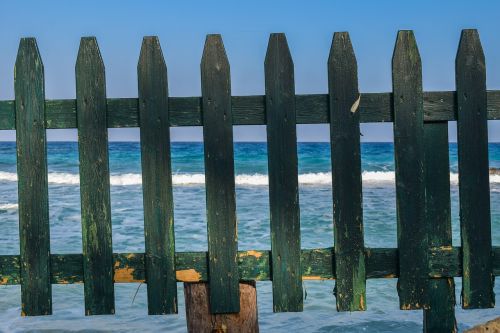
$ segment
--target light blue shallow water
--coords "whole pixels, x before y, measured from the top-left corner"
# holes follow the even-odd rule
[[[289,332],[292,327],[294,331],[313,332],[420,332],[422,328],[422,311],[399,311],[395,279],[372,279],[367,282],[367,311],[360,313],[339,313],[335,311],[334,281],[306,281],[304,285],[307,292],[304,313],[272,314],[271,282],[258,282],[259,319],[262,332]],[[180,296],[179,315],[167,316],[147,316],[146,288],[137,284],[117,284],[115,288],[116,298],[116,316],[83,317],[83,285],[53,285],[54,316],[27,318],[20,318],[20,286],[0,286],[0,331],[78,331],[155,332],[161,330],[185,332],[185,318],[181,283],[178,291]],[[235,143],[235,156],[239,249],[270,249],[269,210],[267,180],[267,159],[265,143]],[[138,143],[110,143],[111,196],[114,252],[144,252],[142,190],[140,183],[140,148]],[[205,215],[205,193],[203,181],[203,146],[199,143],[172,143],[172,163],[174,187],[176,251],[201,251],[207,249]],[[48,147],[51,253],[81,253],[80,199],[78,181],[78,151],[76,143],[49,143]],[[367,143],[362,145],[363,191],[365,242],[366,247],[396,247],[396,225],[393,145],[388,143]],[[299,159],[302,248],[331,247],[333,243],[330,150],[328,143],[299,143]],[[0,254],[19,254],[17,206],[16,156],[14,143],[0,143]],[[460,245],[458,213],[457,162],[456,145],[450,144],[453,245]],[[492,215],[493,245],[500,245],[500,176],[492,176],[490,180]],[[457,305],[457,316],[460,330],[500,315],[500,309],[463,311]],[[490,144],[490,167],[500,167],[500,144]],[[460,289],[460,279],[456,279],[458,301]],[[138,288],[137,298],[133,299]]]

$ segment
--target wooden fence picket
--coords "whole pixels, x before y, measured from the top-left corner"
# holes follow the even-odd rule
[[[140,131],[144,211],[145,257],[146,276],[149,314],[162,314],[177,313],[177,293],[175,269],[175,255],[174,222],[170,146],[167,69],[163,56],[158,37],[145,37],[142,46],[138,66],[139,107],[140,113]]]
[[[366,281],[363,226],[362,187],[359,115],[358,111],[360,99],[357,75],[357,63],[348,33],[335,33],[333,39],[328,65],[330,101],[330,125],[333,197],[336,277],[336,302],[338,311],[354,311],[366,309]]]
[[[76,64],[76,85],[78,132],[78,140],[80,167],[80,183],[83,247],[83,259],[85,310],[85,315],[113,314],[115,312],[112,236],[110,196],[110,180],[108,156],[108,137],[106,117],[106,92],[104,66],[96,39],[92,37],[83,37],[81,41]]]
[[[20,44],[15,66],[15,87],[17,163],[19,208],[20,263],[21,271],[21,283],[22,315],[47,315],[52,313],[52,303],[50,273],[50,242],[48,188],[46,135],[45,126],[45,105],[44,72],[43,65],[35,38],[22,38]]]
[[[268,161],[271,236],[272,268],[273,310],[277,312],[302,311],[303,305],[302,275],[300,261],[300,219],[299,206],[297,145],[296,128],[294,68],[293,63],[286,39],[285,34],[271,34],[265,59],[265,79]]]
[[[463,30],[461,37],[456,59],[457,132],[458,146],[460,221],[461,228],[463,273],[462,304],[463,308],[485,308],[494,307],[494,302],[491,248],[491,224],[489,178],[488,145],[486,83],[486,72],[484,55],[477,30]]]
[[[234,165],[232,116],[231,111],[231,95],[230,68],[222,40],[221,35],[208,35],[206,40],[201,63],[202,96],[203,106],[203,129],[205,164],[205,171],[208,243],[210,296],[210,305],[212,313],[230,313],[239,312],[240,303],[239,298],[239,278],[237,256],[237,230]]]
[[[426,289],[428,281],[427,256],[428,251],[427,240],[427,231],[425,223],[424,153],[423,104],[421,62],[416,42],[412,31],[399,31],[392,61],[394,120],[394,144],[396,187],[397,225],[399,261],[399,269],[398,292],[400,300],[400,308],[408,310],[427,307],[426,294]]]

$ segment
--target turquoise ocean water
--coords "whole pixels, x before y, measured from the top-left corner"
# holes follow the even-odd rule
[[[271,282],[257,282],[261,332],[422,332],[422,311],[399,311],[395,279],[372,279],[367,282],[367,312],[339,313],[335,311],[334,281],[307,281],[303,284],[307,293],[304,312],[272,314]],[[132,284],[116,284],[115,288],[116,300],[116,316],[84,317],[83,285],[53,285],[54,316],[20,318],[20,286],[0,286],[0,331],[9,332],[29,331],[34,332],[72,331],[77,332],[107,331],[122,332],[154,332],[158,331],[181,332],[186,331],[182,289],[182,284],[178,284],[179,300],[179,314],[168,316],[147,316],[146,285]],[[176,251],[202,251],[207,249],[203,151],[202,143],[172,143],[172,163],[174,190]],[[267,179],[267,155],[265,143],[235,143],[235,160],[239,249],[270,249],[269,209]],[[113,227],[113,252],[144,252],[142,191],[141,184],[140,148],[138,143],[110,143],[111,199]],[[50,142],[48,147],[51,253],[82,253],[77,143]],[[332,247],[333,241],[330,147],[328,143],[298,143],[302,248]],[[396,222],[393,143],[363,143],[362,148],[363,191],[365,247],[396,247]],[[1,142],[0,150],[0,254],[19,254],[16,161],[15,143]],[[453,245],[460,246],[459,228],[456,144],[450,144],[450,169],[453,235]],[[500,175],[490,176],[493,244],[500,247]],[[484,310],[462,310],[457,303],[456,311],[460,330],[500,315],[500,308]],[[500,167],[500,144],[489,144],[490,167]],[[458,303],[461,284],[460,279],[455,279]],[[500,292],[499,283],[495,288],[497,296]]]

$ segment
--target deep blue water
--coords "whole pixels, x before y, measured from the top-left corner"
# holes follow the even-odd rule
[[[305,281],[306,296],[304,313],[272,314],[271,283],[258,282],[259,319],[262,332],[288,332],[290,327],[307,332],[420,332],[422,328],[422,311],[399,311],[395,278],[367,281],[367,311],[362,313],[336,313],[332,281]],[[155,332],[161,330],[185,332],[185,321],[181,284],[179,288],[180,301],[179,316],[147,316],[146,288],[137,284],[115,285],[117,314],[112,316],[83,317],[83,285],[54,285],[53,290],[54,315],[48,317],[20,318],[20,286],[0,286],[0,331],[43,331],[78,331]],[[270,249],[269,210],[267,180],[267,155],[265,143],[235,143],[235,158],[239,249]],[[174,188],[176,251],[199,251],[207,249],[206,231],[203,147],[202,143],[172,143],[172,164]],[[140,150],[139,143],[110,143],[111,199],[113,227],[113,247],[115,252],[144,252]],[[328,143],[298,143],[302,248],[331,247],[333,243],[330,148]],[[48,145],[49,191],[51,232],[51,252],[56,253],[81,253],[80,197],[78,182],[78,154],[77,143],[52,143]],[[396,247],[396,222],[393,145],[389,143],[364,143],[362,147],[363,193],[365,240],[366,247]],[[19,254],[15,143],[1,142],[0,150],[0,254]],[[457,162],[456,144],[450,144],[450,165],[453,235],[453,245],[460,245],[458,213]],[[500,245],[500,176],[490,176],[492,216],[493,244]],[[461,329],[500,315],[499,309],[463,311],[457,305],[457,318]],[[490,144],[490,167],[500,167],[500,144]],[[457,278],[457,301],[461,285]],[[131,300],[139,287],[136,300]]]

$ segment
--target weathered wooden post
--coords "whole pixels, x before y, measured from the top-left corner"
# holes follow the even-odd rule
[[[148,313],[154,315],[177,313],[177,296],[175,266],[175,247],[173,203],[170,151],[170,143],[167,69],[163,56],[158,37],[145,37],[142,44],[138,68],[138,74],[140,125],[143,190],[145,246],[145,261],[148,301]]]
[[[428,123],[424,124],[425,156],[425,182],[426,196],[425,200],[426,212],[426,224],[430,247],[452,247],[451,209],[450,190],[448,138],[448,121]],[[428,283],[428,294],[429,308],[423,310],[423,319],[424,333],[457,332],[455,316],[455,287],[453,278],[441,278],[439,279],[430,279]]]
[[[457,132],[458,150],[460,219],[461,230],[463,279],[462,292],[462,307],[468,309],[492,308],[495,304],[493,288],[494,278],[492,273],[490,191],[489,187],[488,150],[487,108],[485,59],[477,30],[463,30],[460,41],[456,59]]]
[[[20,262],[21,283],[22,315],[48,315],[52,313],[52,302],[50,274],[50,242],[46,140],[45,121],[44,69],[35,38],[22,38],[20,44],[15,66],[15,99],[17,160],[19,208]]]
[[[427,307],[426,290],[428,282],[427,255],[427,231],[425,223],[424,149],[422,76],[421,67],[421,61],[413,31],[399,31],[392,61],[393,91],[394,125],[394,144],[396,188],[398,249],[399,255],[399,270],[398,291],[401,310],[408,310],[421,309]]]
[[[285,35],[280,33],[270,35],[265,61],[265,80],[267,132],[269,183],[272,265],[273,311],[278,312],[303,311],[303,300],[302,277],[300,263],[301,246],[300,241],[300,224],[298,178],[298,160],[297,153],[294,66]]]
[[[85,304],[85,315],[115,314],[113,270],[112,231],[110,197],[110,181],[108,155],[108,138],[106,112],[107,107],[104,65],[95,37],[87,37],[81,39],[76,66],[76,95],[80,175],[81,208],[82,222],[84,284]]]
[[[214,332],[235,333],[244,332],[255,333],[259,332],[258,321],[256,285],[254,280],[248,282],[243,282],[239,284],[240,294],[240,312],[228,314],[212,314],[210,310],[210,301],[209,297],[210,291],[210,286],[206,283],[184,283],[185,303],[188,333],[210,333]]]
[[[357,64],[348,32],[334,33],[328,64],[331,148],[334,221],[336,285],[335,290],[337,311],[361,311],[366,309],[366,281],[363,226],[361,159],[360,145],[359,108],[360,97],[358,89]]]
[[[186,304],[186,314],[189,332],[258,332],[255,283],[239,283],[237,248],[237,230],[234,164],[230,71],[228,59],[220,35],[207,35],[201,63],[202,93],[202,111],[204,142],[207,212],[208,246],[208,283],[184,284]]]

